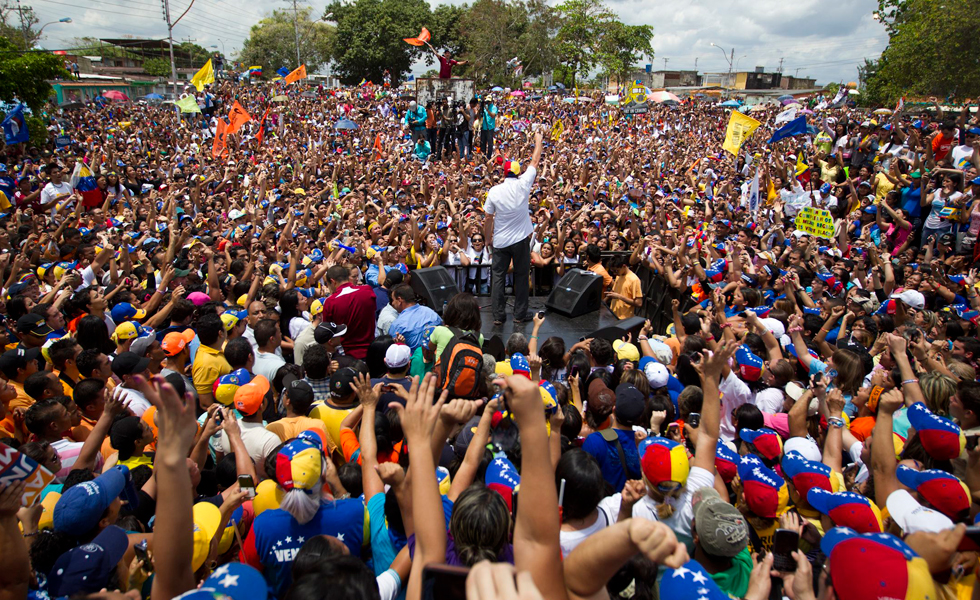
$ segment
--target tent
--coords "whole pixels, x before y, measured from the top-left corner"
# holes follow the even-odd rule
[[[728,107],[735,108],[740,106],[741,104],[738,100],[732,99],[721,103],[719,106],[724,107]]]

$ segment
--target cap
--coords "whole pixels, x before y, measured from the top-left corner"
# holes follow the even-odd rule
[[[239,209],[232,209],[228,214],[228,218],[231,220],[236,220],[246,216],[245,212]]]
[[[17,369],[25,369],[29,361],[36,360],[40,354],[40,349],[36,348],[27,349],[19,348],[6,351],[0,357],[0,371],[5,373]]]
[[[220,315],[220,319],[226,332],[230,331],[239,323],[240,319],[237,311],[225,311]]]
[[[129,541],[125,531],[114,525],[110,525],[99,533],[91,542],[76,547],[62,554],[57,560],[48,576],[47,590],[56,597],[66,597],[96,592],[107,586],[120,561],[129,547]]]
[[[708,572],[696,560],[690,560],[684,565],[677,569],[665,569],[659,585],[659,598],[665,598],[711,600],[728,600],[732,597],[723,592]]]
[[[249,416],[253,415],[260,410],[264,400],[271,387],[270,383],[267,378],[261,375],[255,375],[251,381],[243,385],[239,386],[234,395],[234,405],[237,410],[245,416]]]
[[[837,491],[835,483],[837,479],[831,477],[832,471],[830,467],[821,463],[808,461],[799,453],[795,451],[786,453],[781,462],[783,472],[792,482],[799,495],[805,499],[810,489],[819,488],[832,493]]]
[[[506,160],[503,164],[504,171],[507,176],[519,176],[521,172],[521,166],[518,160]]]
[[[618,422],[623,423],[634,423],[641,417],[646,407],[644,394],[631,384],[627,383],[620,383],[615,390],[616,398],[614,413]]]
[[[323,308],[324,302],[322,299],[314,299],[310,304],[309,310],[311,317],[315,317],[319,315],[323,312]]]
[[[971,496],[969,490],[964,483],[955,476],[947,472],[935,469],[917,471],[901,464],[896,473],[900,483],[916,491],[931,506],[955,521],[959,521],[963,515],[964,511],[969,511],[971,504]]]
[[[332,322],[325,322],[319,324],[314,331],[314,338],[317,343],[322,344],[326,343],[335,337],[343,336],[347,330],[347,326],[344,324],[336,324]]]
[[[231,406],[236,399],[238,390],[252,380],[252,374],[244,368],[240,368],[236,370],[221,376],[213,383],[213,394],[216,401],[225,406]]]
[[[195,571],[203,565],[209,554],[211,542],[218,530],[221,520],[221,513],[219,508],[211,502],[200,502],[194,505],[192,514],[193,522],[193,538],[192,566]]]
[[[211,300],[210,296],[202,292],[197,291],[191,293],[187,295],[186,299],[193,303],[197,307],[202,306]]]
[[[411,359],[411,350],[408,345],[400,344],[393,344],[387,349],[384,361],[386,366],[390,369],[401,369],[410,363]]]
[[[515,352],[510,359],[510,365],[513,375],[522,375],[530,379],[530,367],[529,362],[523,353]]]
[[[666,366],[651,357],[644,357],[640,359],[640,366],[647,378],[652,389],[656,389],[666,387],[669,381],[670,374]]]
[[[902,530],[906,534],[918,532],[930,532],[937,533],[954,527],[953,521],[942,513],[923,506],[906,490],[901,489],[891,492],[886,501],[886,507],[891,518]]]
[[[232,600],[266,600],[268,596],[266,585],[263,575],[253,567],[242,563],[232,562],[223,565],[214,571],[198,588],[177,596],[175,600],[212,600],[216,598],[228,598]]]
[[[911,405],[906,412],[911,426],[915,429],[924,448],[931,457],[938,460],[951,460],[959,457],[965,448],[966,440],[961,428],[951,420],[934,414],[921,401]]]
[[[132,505],[136,505],[138,501],[129,470],[126,466],[116,466],[94,479],[74,486],[65,491],[55,506],[53,514],[54,530],[77,537],[81,537],[89,533],[97,526],[105,511],[120,495]]]
[[[150,363],[150,359],[142,357],[133,352],[123,352],[114,359],[111,364],[112,372],[119,377],[138,374],[146,371]]]
[[[764,371],[764,363],[762,359],[750,351],[746,346],[742,345],[736,351],[735,356],[735,360],[738,366],[740,376],[747,381],[758,381],[761,377]]]
[[[782,440],[777,432],[769,428],[763,428],[758,430],[746,429],[740,429],[739,436],[741,440],[753,446],[756,452],[771,461],[778,460],[782,454],[783,450]]]
[[[132,303],[124,302],[116,305],[111,309],[110,313],[113,321],[119,323],[125,321],[142,319],[146,317],[146,311],[143,309],[139,309],[130,304]]]
[[[139,337],[147,337],[152,333],[135,321],[124,321],[117,325],[111,337],[117,344],[132,339]]]
[[[622,340],[615,340],[612,345],[617,354],[618,358],[628,360],[634,362],[640,362],[640,352],[634,344],[626,342]]]
[[[45,337],[53,331],[47,324],[44,316],[33,313],[27,313],[18,318],[16,324],[17,331],[22,334],[29,334],[41,337]]]
[[[784,512],[789,500],[787,487],[784,480],[772,470],[765,466],[759,458],[751,453],[741,457],[738,467],[738,474],[742,484],[743,494],[749,509],[757,516],[764,518],[776,518]]]
[[[304,431],[296,438],[286,443],[279,451],[276,457],[276,468],[275,477],[280,486],[287,492],[294,489],[313,491],[320,479],[323,461],[322,444],[318,435],[309,431]]]
[[[915,290],[904,290],[903,292],[896,294],[891,294],[891,298],[900,300],[908,306],[917,310],[923,310],[925,307],[925,299],[922,293]]]
[[[792,437],[784,442],[783,447],[784,456],[792,452],[798,453],[803,458],[811,462],[822,464],[822,454],[816,443],[811,439],[800,437]],[[802,395],[802,388],[797,387]],[[788,395],[792,396],[789,390],[786,391]],[[798,401],[799,397],[793,399]],[[812,405],[810,408],[816,410]]]
[[[810,488],[806,496],[807,502],[814,509],[830,517],[837,526],[849,527],[861,533],[880,533],[883,528],[881,513],[877,506],[868,498],[860,494],[852,492],[844,492],[832,493],[820,488]]]
[[[695,529],[699,537],[700,546],[710,555],[732,558],[747,547],[749,535],[747,522],[736,507],[721,498],[713,487],[703,487],[694,492],[692,499]]]
[[[737,474],[737,466],[740,461],[740,457],[738,453],[724,441],[719,439],[717,443],[716,451],[715,466],[718,473],[724,480],[726,484],[731,483]]]
[[[354,369],[350,367],[344,367],[335,372],[330,378],[330,393],[333,398],[343,398],[354,392],[353,385],[358,372]]]
[[[900,539],[889,534],[881,533],[861,534],[845,527],[835,527],[826,533],[819,546],[828,559],[832,584],[838,600],[900,599],[913,600],[930,600],[938,598],[928,564]]]
[[[167,356],[172,357],[178,355],[188,344],[182,333],[176,332],[170,332],[164,336],[161,346]]]
[[[645,439],[640,448],[641,468],[645,480],[652,486],[658,486],[663,483],[673,482],[682,486],[686,483],[690,470],[690,463],[684,446],[673,440],[657,436]]]
[[[500,494],[503,498],[509,510],[512,510],[513,495],[514,491],[520,484],[520,475],[517,469],[505,455],[501,455],[495,457],[486,468],[485,480],[486,486]]]

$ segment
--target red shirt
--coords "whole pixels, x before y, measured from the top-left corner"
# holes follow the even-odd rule
[[[440,55],[438,58],[440,65],[440,71],[439,78],[443,79],[447,79],[451,78],[452,71],[452,67],[458,64],[457,60],[451,59],[447,59]]]
[[[347,330],[342,339],[342,345],[345,353],[361,360],[366,359],[367,348],[375,337],[376,315],[376,295],[369,285],[353,286],[346,282],[324,301],[323,321],[347,325]]]

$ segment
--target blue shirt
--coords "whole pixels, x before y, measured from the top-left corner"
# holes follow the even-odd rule
[[[482,128],[485,130],[495,130],[495,117],[498,112],[496,105],[486,105],[484,108],[484,115]]]
[[[614,492],[621,492],[627,479],[641,479],[641,473],[640,460],[633,432],[615,429],[624,452],[626,465],[629,473],[624,472],[616,444],[606,441],[602,436],[601,432],[594,432],[587,437],[581,448],[592,455],[598,462],[604,479],[613,487]]]
[[[436,312],[429,308],[416,303],[402,311],[389,328],[389,334],[393,337],[400,333],[413,351],[424,345],[426,328],[442,325],[442,320]]]
[[[417,130],[425,129],[425,121],[427,117],[427,113],[424,107],[418,104],[414,110],[409,109],[406,113],[406,123],[409,124],[412,129]],[[417,123],[413,123],[413,121],[417,121]]]
[[[921,217],[921,208],[920,204],[921,198],[921,189],[917,184],[912,187],[906,187],[901,190],[902,198],[902,208],[909,213],[910,217],[914,219]]]
[[[367,508],[370,519],[371,545],[373,556],[374,573],[378,576],[385,572],[390,566],[399,551],[405,544],[405,540],[396,540],[393,532],[389,532],[385,516],[385,494],[377,493],[368,501]]]
[[[414,149],[414,153],[419,160],[426,160],[431,153],[431,146],[428,141],[420,140],[416,145]]]
[[[381,286],[378,282],[379,268],[377,264],[372,263],[369,266],[365,274],[365,282],[375,289],[375,293],[377,294],[378,290]],[[385,272],[386,274],[396,267],[391,266],[385,266]]]

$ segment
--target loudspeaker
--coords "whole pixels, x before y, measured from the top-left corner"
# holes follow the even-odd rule
[[[572,269],[565,274],[552,291],[544,305],[549,309],[568,317],[574,318],[600,309],[603,278],[589,271],[580,269]]]
[[[455,280],[444,267],[437,266],[428,268],[419,269],[411,272],[411,285],[421,303],[429,307],[441,315],[446,303],[459,293]]]
[[[620,320],[614,325],[601,328],[586,336],[586,338],[598,338],[605,339],[611,343],[616,340],[624,338],[630,333],[632,334],[632,343],[636,343],[640,331],[645,323],[645,318],[635,316],[629,318]]]

